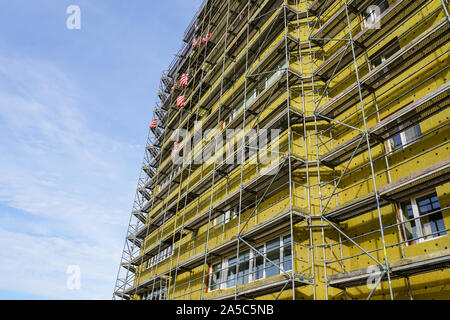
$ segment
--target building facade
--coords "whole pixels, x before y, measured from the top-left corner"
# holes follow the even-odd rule
[[[450,297],[450,242],[448,237],[450,218],[449,95],[449,12],[446,0],[205,0],[185,33],[183,47],[162,78],[116,284],[114,298],[123,299],[389,299],[445,299]]]

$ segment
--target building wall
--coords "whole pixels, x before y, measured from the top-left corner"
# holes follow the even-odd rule
[[[346,125],[315,116],[315,111],[326,106],[356,82],[355,64],[360,79],[370,76],[374,68],[371,64],[377,54],[396,39],[398,46],[394,53],[405,49],[420,37],[447,19],[441,1],[389,1],[389,6],[397,6],[389,24],[384,24],[367,39],[373,43],[355,62],[351,56],[351,45],[347,52],[350,59],[331,79],[320,103],[320,98],[328,79],[311,78],[312,73],[349,41],[330,40],[318,46],[319,41],[309,41],[309,33],[313,34],[342,8],[344,1],[338,2],[322,14],[320,23],[314,24],[314,16],[305,15],[306,1],[288,1],[292,10],[298,10],[299,16],[288,23],[286,29],[278,23],[278,33],[269,31],[284,8],[276,1],[259,1],[253,12],[256,17],[263,10],[266,21],[257,29],[252,29],[246,43],[238,43],[235,58],[228,62],[224,73],[233,75],[232,83],[220,94],[223,77],[221,68],[203,64],[204,75],[211,85],[198,101],[198,105],[207,106],[208,112],[197,109],[198,119],[206,121],[225,105],[234,106],[244,93],[244,88],[253,86],[245,74],[263,73],[273,69],[284,57],[284,46],[278,51],[273,51],[287,35],[300,41],[302,50],[289,52],[289,68],[304,76],[303,80],[286,89],[281,86],[257,102],[263,110],[257,119],[246,120],[246,131],[286,110],[285,102],[289,101],[290,110],[304,114],[309,120],[292,123],[290,128],[284,128],[277,142],[281,152],[289,153],[308,162],[308,166],[304,166],[289,173],[292,180],[292,195],[289,191],[289,179],[277,181],[281,184],[264,198],[256,208],[243,203],[241,216],[215,228],[213,219],[173,244],[172,255],[155,266],[147,268],[144,263],[138,269],[135,285],[170,270],[173,276],[176,264],[204,253],[206,249],[213,250],[235,238],[240,231],[246,232],[268,221],[291,207],[305,214],[313,220],[298,223],[292,228],[294,243],[294,271],[313,276],[315,288],[311,285],[283,290],[279,299],[291,299],[294,290],[296,299],[365,299],[372,289],[365,285],[345,290],[329,287],[326,278],[333,274],[365,268],[376,264],[352,242],[344,240],[341,234],[321,220],[321,216],[336,207],[358,198],[363,198],[375,190],[368,151],[356,155],[351,162],[345,161],[339,165],[315,164],[326,154],[354,138],[365,128],[370,128],[399,110],[439,88],[448,82],[448,24],[443,26],[436,40],[423,46],[420,42],[405,54],[407,67],[382,86],[384,75],[372,83],[374,91],[363,98],[366,121],[362,121],[361,102],[354,103],[333,118]],[[208,216],[216,206],[249,182],[261,176],[271,165],[250,163],[252,158],[222,178],[215,173],[214,188],[208,188],[187,205],[177,200],[191,187],[215,171],[214,163],[204,163],[165,192],[161,192],[162,201],[155,201],[148,215],[148,222],[162,214],[169,203],[177,202],[177,213],[160,227],[146,237],[141,254],[202,214]],[[404,148],[389,152],[389,140],[370,148],[377,189],[415,173],[449,157],[448,145],[449,129],[447,125],[449,113],[445,106],[441,111],[420,122],[421,138]],[[380,227],[380,213],[382,222],[387,255],[389,262],[447,249],[449,245],[448,235],[420,243],[405,245],[399,220],[399,204],[393,203],[338,224],[340,229],[381,262],[386,263]],[[183,299],[219,298],[234,292],[235,288],[208,292],[208,275],[211,264],[222,259],[218,257],[208,264],[199,266],[190,271],[176,271],[177,276],[168,282],[168,297]],[[449,295],[449,269],[409,277],[412,294],[415,299],[446,299]],[[256,59],[245,67],[240,58],[247,53],[245,48],[263,36],[272,39],[270,43],[262,46]],[[392,288],[396,299],[409,299],[407,278],[392,280]],[[429,189],[436,192],[441,208],[449,207],[449,182]],[[389,299],[389,284],[383,281],[373,295],[373,299]],[[214,130],[194,151],[204,147],[221,128],[220,122],[216,120],[209,127]],[[363,31],[361,21],[357,18],[350,23],[353,38]],[[157,172],[162,172],[171,166],[170,153],[161,163]],[[450,226],[449,209],[443,209],[442,214],[446,229]],[[255,297],[259,299],[275,299],[280,291]],[[348,27],[344,29],[333,38],[348,38]],[[232,0],[236,12],[245,9],[244,5]],[[243,128],[239,114],[231,125]],[[237,39],[248,31],[243,27],[233,39]],[[238,288],[258,287],[258,281]],[[215,157],[225,153],[227,149],[223,148],[215,152]],[[166,139],[164,146],[169,149],[173,141]],[[216,58],[219,62],[224,51],[219,49]],[[153,192],[157,194],[162,188],[159,184]],[[241,222],[249,219],[243,231]],[[237,256],[235,250],[224,256]],[[291,234],[291,228],[287,227],[283,233]],[[199,84],[199,79],[193,79],[193,85]],[[268,240],[268,235],[255,247]],[[255,157],[264,154],[261,149]],[[284,234],[279,231],[274,237]],[[276,148],[274,142],[269,147]]]

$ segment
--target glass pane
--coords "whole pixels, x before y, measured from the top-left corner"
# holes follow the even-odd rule
[[[401,135],[402,134],[398,133],[391,139],[390,138],[391,146],[392,150],[396,150],[400,148],[403,144],[402,143]]]
[[[160,300],[166,300],[167,293],[167,289],[166,288],[162,288],[160,294]]]
[[[253,253],[254,261],[254,265],[253,278],[254,280],[258,280],[264,278],[264,259],[262,255],[264,255],[264,248],[263,246],[257,249],[259,253],[255,252]]]
[[[379,66],[379,65],[387,60],[397,52],[400,48],[398,41],[395,39],[385,48],[383,48],[371,58],[372,66],[375,67]],[[367,23],[371,24],[375,23],[378,19],[378,17],[376,17],[376,14],[373,10],[372,14],[369,14],[366,19],[366,25]],[[389,67],[385,67],[384,71],[387,72],[389,71]],[[400,58],[395,60],[400,61]]]
[[[238,285],[240,285],[245,284],[249,282],[250,262],[249,260],[250,256],[249,250],[239,256],[238,280]]]
[[[221,226],[223,224],[224,220],[224,214],[217,216],[217,218],[215,220],[215,226]]]
[[[291,236],[289,235],[290,236],[285,236],[283,239],[283,268],[286,272],[287,271],[292,269],[292,256],[291,247],[292,249],[291,242]]]
[[[254,89],[248,93],[247,96],[246,108],[248,109],[253,103],[256,99],[256,93],[257,95],[256,89]],[[242,105],[242,109],[244,106],[245,105]]]
[[[418,124],[406,130],[405,131],[405,135],[406,139],[405,144],[418,140],[422,135],[420,127],[420,125]]]
[[[386,50],[382,57],[382,62],[386,61],[388,59],[396,53],[399,49],[399,48],[396,42]]]
[[[424,239],[431,239],[435,237],[446,235],[445,228],[442,214],[440,210],[440,206],[438,198],[436,194],[434,194],[429,196],[417,199],[417,203],[420,215],[430,214],[421,218],[422,227],[424,236],[428,236]]]
[[[226,211],[224,215],[224,223],[228,223],[230,220],[230,211]]]
[[[159,300],[159,289],[155,289],[151,294],[151,300]]]
[[[220,288],[221,272],[222,266],[221,264],[217,264],[212,267],[212,270],[210,284],[210,290],[215,290]]]
[[[270,87],[272,85],[279,75],[279,71],[273,71],[275,72],[271,75],[270,76],[267,80],[267,87]]]
[[[235,207],[231,210],[231,219],[233,219],[237,217],[238,215],[239,210],[239,206]]]
[[[280,63],[279,67],[280,69],[284,69],[288,68],[289,65],[287,61],[285,60],[284,60]],[[284,72],[283,70],[282,72]]]
[[[266,244],[266,255],[267,259],[271,261],[272,262],[266,261],[266,277],[269,277],[280,274],[280,271],[278,267],[276,267],[280,265],[280,241],[281,240],[277,239]]]
[[[235,112],[235,116],[239,115],[241,111],[242,112],[244,108],[244,102],[240,102],[242,103],[236,108]]]
[[[267,87],[267,77],[262,77],[257,86],[257,94],[261,94]]]
[[[235,285],[236,281],[236,258],[234,258],[228,260],[227,282],[227,288],[233,287]]]
[[[410,240],[417,237],[416,222],[416,220],[412,220],[403,224],[406,238],[405,240]],[[403,221],[406,221],[411,219],[414,218],[413,212],[412,210],[412,206],[410,202],[409,202],[402,204]]]
[[[234,110],[230,115],[228,121],[229,122],[230,122],[242,112],[244,108],[244,101],[242,100],[241,102],[237,104],[237,106]]]

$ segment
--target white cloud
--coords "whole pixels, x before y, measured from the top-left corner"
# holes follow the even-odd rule
[[[117,260],[112,248],[98,247],[54,237],[42,237],[30,236],[22,233],[10,232],[0,229],[0,255],[2,259],[2,287],[22,292],[28,294],[41,296],[54,299],[107,299],[112,297],[107,293],[112,291],[111,275],[116,271],[113,266]],[[76,265],[80,267],[81,273],[81,285],[80,290],[68,290],[67,283],[68,274],[66,274],[68,265]]]
[[[5,223],[0,230],[0,279],[0,290],[14,290],[51,298],[102,298],[109,299],[112,292],[122,246],[137,174],[135,164],[129,166],[130,154],[143,154],[139,147],[126,142],[110,140],[107,133],[102,133],[89,126],[89,110],[83,109],[83,100],[88,98],[66,74],[50,63],[40,61],[0,56],[0,204],[20,210],[25,216],[17,216],[14,220],[2,218],[0,223]],[[66,269],[68,265],[80,265],[82,273],[82,290],[74,292],[66,289]],[[7,210],[0,209],[0,217],[8,215]]]

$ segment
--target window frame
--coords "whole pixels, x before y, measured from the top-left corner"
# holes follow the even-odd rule
[[[167,288],[166,286],[162,286],[156,289],[146,292],[143,296],[143,300],[153,301],[157,301],[157,300],[161,301],[163,300],[167,300]]]
[[[173,246],[169,246],[147,260],[146,264],[145,269],[149,269],[166,260],[170,258],[174,253]]]
[[[421,129],[420,123],[415,124],[417,125],[411,126],[406,129],[401,128],[402,131],[401,131],[393,136],[387,140],[388,148],[389,152],[393,152],[397,151],[402,150],[411,144],[421,140],[423,136],[422,127]],[[420,133],[420,134],[409,140],[406,135],[407,130],[409,130],[413,128],[417,128]],[[399,136],[401,141],[401,145],[399,146],[395,146],[395,142],[393,143],[395,137],[398,137]]]
[[[221,261],[210,265],[209,267],[208,284],[208,292],[212,292],[221,289],[223,284],[224,263],[221,259]],[[212,281],[214,273],[218,273],[218,276],[214,285],[214,289],[212,288],[213,284],[213,281]],[[215,272],[214,269],[215,265],[220,267]]]
[[[400,213],[401,227],[402,232],[401,235],[406,245],[409,246],[422,243],[429,241],[438,239],[444,237],[448,235],[446,230],[444,218],[442,214],[442,208],[440,203],[439,198],[435,190],[431,192],[427,192],[417,195],[402,202],[397,204]],[[431,212],[436,211],[435,214],[440,213],[444,224],[444,228],[443,231],[438,230],[439,233],[434,235],[432,231],[430,235],[424,234],[424,227],[421,214],[422,214],[419,209],[418,200],[425,198],[430,199],[437,196],[439,205],[439,210],[434,210]],[[413,235],[413,240],[409,240],[406,235],[406,224],[415,222],[416,232],[416,236]],[[407,217],[407,214],[405,213],[403,208],[406,203],[406,205],[410,204],[412,209],[413,217],[405,221],[404,217]],[[442,236],[438,234],[444,233]],[[426,216],[429,213],[425,213]]]
[[[213,228],[225,226],[226,224],[235,219],[238,215],[239,210],[239,206],[235,207],[234,207],[229,210],[228,210],[222,214],[218,215],[213,221]],[[218,220],[220,219],[221,221]]]

